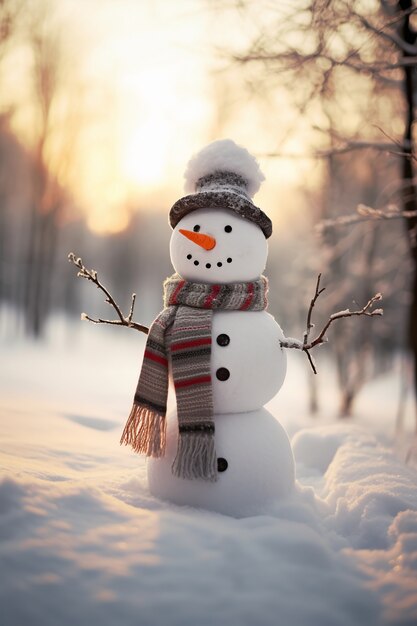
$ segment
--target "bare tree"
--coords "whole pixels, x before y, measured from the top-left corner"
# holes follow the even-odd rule
[[[350,210],[348,206],[341,207],[340,198],[335,195],[335,182],[342,180],[348,156],[355,155],[355,161],[365,151],[367,161],[385,154],[386,171],[383,182],[378,174],[373,182],[374,198],[352,198],[353,206],[361,201],[378,209],[393,202],[400,203],[407,217],[405,223],[413,269],[409,318],[408,346],[414,356],[415,386],[417,391],[417,224],[417,202],[413,168],[415,160],[412,131],[415,113],[415,70],[417,63],[417,45],[412,20],[417,10],[412,0],[388,1],[365,3],[355,0],[311,0],[303,2],[297,0],[284,6],[280,3],[267,3],[268,23],[264,18],[256,35],[246,49],[229,51],[229,58],[244,68],[257,68],[257,81],[262,76],[264,89],[274,88],[277,84],[287,86],[300,113],[309,118],[316,131],[316,147],[311,154],[323,159],[327,166],[327,180],[331,195],[327,197],[319,219],[334,219],[341,208]],[[378,231],[366,235],[367,249],[363,256],[363,263],[368,277],[379,261]],[[256,20],[256,13],[261,14],[259,4],[243,0],[235,3],[241,15]],[[336,276],[346,275],[346,267],[340,266],[336,256],[332,264]],[[336,248],[342,235],[333,232],[329,243]],[[395,137],[399,123],[404,127],[403,137]],[[273,157],[280,153],[278,148],[267,153]],[[340,360],[345,351],[340,343]],[[364,281],[364,291],[370,288]],[[348,388],[348,380],[342,382]]]
[[[34,145],[31,153],[32,161],[32,196],[27,237],[22,290],[22,301],[27,331],[36,336],[41,335],[50,309],[54,276],[53,269],[59,239],[61,215],[68,200],[68,194],[59,181],[65,179],[65,172],[69,165],[77,133],[73,110],[78,111],[77,102],[81,94],[71,95],[71,87],[68,83],[68,59],[65,54],[65,43],[62,30],[53,19],[52,5],[46,0],[39,4],[32,5],[31,11],[25,15],[21,26],[22,38],[32,58],[30,73],[32,88],[32,106],[34,117]]]
[[[4,298],[6,287],[6,273],[4,260],[6,257],[8,245],[7,203],[7,188],[8,184],[7,175],[7,167],[5,166],[6,154],[0,152],[0,301]],[[15,36],[16,25],[22,8],[22,3],[16,0],[0,0],[0,67],[14,40]],[[0,110],[0,133],[7,129],[10,115],[10,111],[6,110]]]
[[[46,270],[52,257],[57,234],[56,217],[60,207],[60,200],[57,187],[48,169],[47,143],[50,132],[54,101],[58,87],[60,55],[59,43],[47,29],[42,18],[35,16],[32,20],[29,41],[33,56],[33,74],[34,100],[37,104],[38,130],[34,155],[33,178],[33,198],[30,215],[30,225],[27,251],[24,292],[24,306],[27,330],[35,335],[41,334],[43,322],[46,318],[44,306],[49,307],[48,273]]]
[[[397,10],[401,15],[397,37],[394,43],[398,49],[403,67],[403,86],[406,105],[404,137],[404,151],[401,157],[402,163],[402,205],[405,212],[411,213],[417,209],[417,192],[414,180],[413,128],[416,112],[415,94],[417,87],[415,77],[417,62],[417,33],[413,28],[411,22],[411,15],[417,11],[412,0],[399,0]],[[409,326],[408,332],[409,338],[409,344],[414,357],[414,386],[417,394],[417,216],[410,216],[405,220],[410,249],[410,253],[413,264],[413,274],[411,290],[412,296],[410,307]]]

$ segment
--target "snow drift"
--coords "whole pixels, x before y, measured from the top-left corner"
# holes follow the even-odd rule
[[[310,429],[298,411],[300,371],[294,371],[294,359],[290,358],[288,392],[278,396],[268,408],[282,417],[289,431],[294,433],[293,446],[298,472],[297,493],[262,515],[239,520],[202,510],[170,505],[151,496],[146,488],[144,460],[118,445],[120,430],[129,407],[142,341],[88,330],[89,342],[74,344],[74,339],[45,349],[27,345],[1,348],[9,364],[1,379],[2,475],[0,486],[1,622],[6,626],[70,626],[98,623],[102,626],[124,625],[248,625],[346,626],[360,624],[415,624],[417,613],[417,477],[369,427],[329,424]],[[382,396],[374,410],[379,422],[389,402]],[[117,366],[100,351],[117,355]]]

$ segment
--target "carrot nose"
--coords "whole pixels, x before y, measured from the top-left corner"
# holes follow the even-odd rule
[[[203,248],[208,251],[214,248],[216,244],[216,240],[212,236],[202,233],[187,230],[183,229],[179,229],[180,233],[187,238]]]

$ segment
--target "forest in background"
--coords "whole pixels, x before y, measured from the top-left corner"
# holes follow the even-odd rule
[[[296,170],[304,157],[317,158],[320,177],[314,184],[300,175],[298,188],[300,209],[279,219],[271,240],[267,273],[271,283],[270,308],[288,335],[302,338],[308,306],[319,271],[327,288],[315,311],[317,328],[323,324],[330,313],[366,302],[376,291],[383,294],[384,318],[376,320],[343,320],[331,333],[329,346],[320,349],[330,354],[338,374],[341,414],[351,414],[355,397],[364,383],[393,366],[397,352],[417,353],[411,322],[415,305],[416,243],[416,219],[366,220],[352,226],[335,225],[318,231],[317,224],[354,213],[360,203],[384,212],[394,205],[400,210],[415,211],[413,128],[417,49],[413,24],[416,10],[412,2],[295,2],[284,19],[280,2],[270,3],[258,25],[259,2],[213,2],[210,11],[232,11],[236,20],[253,22],[254,37],[233,49],[212,50],[212,56],[220,54],[225,71],[214,74],[219,86],[214,92],[216,116],[207,129],[206,141],[233,133],[230,122],[248,98],[268,113],[273,141],[258,155],[262,163],[292,158]],[[128,198],[122,209],[129,215],[126,227],[115,234],[92,231],[68,181],[81,129],[88,128],[100,97],[92,84],[74,84],[74,65],[83,61],[72,54],[69,64],[63,26],[53,18],[52,3],[0,0],[0,93],[8,92],[10,65],[24,49],[24,92],[3,100],[0,116],[0,332],[9,340],[24,335],[41,339],[47,335],[47,320],[56,312],[78,317],[82,310],[97,315],[105,314],[105,305],[93,288],[76,280],[74,268],[67,263],[70,250],[83,257],[84,264],[97,270],[122,307],[128,308],[132,291],[138,294],[136,318],[148,324],[161,307],[161,281],[170,274],[168,210],[164,200],[158,208]],[[311,128],[304,153],[291,154],[284,140],[294,129],[279,124],[279,97],[283,90],[290,94],[295,117]],[[18,135],[15,120],[26,115],[30,102],[30,142]],[[223,88],[229,74],[240,77],[232,92]],[[14,312],[13,318],[1,314],[5,310]],[[310,401],[314,410],[314,386]],[[278,206],[286,200],[277,198]]]

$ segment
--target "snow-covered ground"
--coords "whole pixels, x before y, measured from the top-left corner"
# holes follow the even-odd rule
[[[144,338],[130,330],[56,323],[51,341],[45,344],[1,340],[0,398],[2,479],[0,485],[0,621],[2,626],[133,625],[327,626],[417,623],[417,472],[402,462],[403,446],[393,452],[392,444],[399,383],[393,375],[373,382],[360,396],[354,421],[335,422],[336,394],[331,384],[331,372],[322,367],[320,382],[323,408],[318,419],[306,415],[307,365],[301,354],[290,354],[289,371],[283,390],[268,406],[286,428],[292,438],[298,476],[297,490],[290,500],[275,504],[268,513],[242,520],[171,504],[154,499],[147,490],[144,460],[118,443],[136,384]],[[409,430],[413,429],[411,405],[405,422]]]

